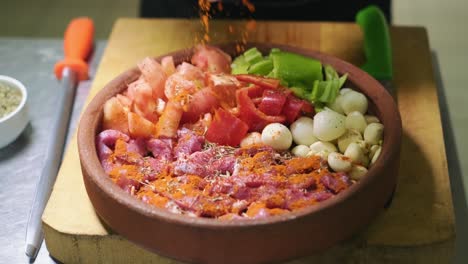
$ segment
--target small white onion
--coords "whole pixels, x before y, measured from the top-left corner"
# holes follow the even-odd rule
[[[329,153],[338,151],[335,145],[329,142],[326,142],[318,141],[310,145],[310,149],[311,153],[309,154],[316,154],[316,153],[324,151]]]
[[[323,141],[331,141],[338,138],[346,132],[345,121],[345,116],[331,110],[324,110],[324,111],[317,113],[314,118],[314,123],[313,131],[315,136],[319,139]]]
[[[364,116],[367,124],[374,123],[380,123],[380,121],[376,116],[370,115],[366,115]]]
[[[262,142],[261,134],[257,132],[253,132],[248,134],[242,139],[242,140],[240,143],[240,147],[245,147],[257,144],[261,144]]]
[[[323,160],[327,160],[328,158],[328,156],[330,152],[323,150],[324,151],[314,152],[316,153],[309,152],[308,156],[318,156],[322,158]]]
[[[340,114],[344,114],[344,112],[342,108],[341,102],[342,98],[342,96],[343,95],[339,94],[338,95],[332,103],[328,103],[327,106],[332,110]]]
[[[370,147],[370,145],[365,142],[365,141],[361,139],[362,140],[358,140],[354,142],[359,145],[361,148],[363,152],[363,153],[367,155],[369,151]]]
[[[328,155],[328,159],[327,160],[330,167],[332,169],[336,172],[345,172],[349,171],[352,167],[352,164],[349,158],[346,157],[340,153],[334,152],[333,152]]]
[[[347,93],[351,91],[355,91],[353,89],[349,88],[344,88],[340,89],[339,93],[341,94],[339,95],[345,95],[343,94]]]
[[[370,148],[369,157],[371,160],[380,146],[378,145],[372,145]]]
[[[308,117],[299,117],[295,122],[291,124],[290,129],[294,142],[299,145],[310,145],[318,140],[314,135],[313,133],[314,123],[313,119]]]
[[[364,94],[354,91],[349,91],[344,94],[342,99],[341,102],[344,113],[348,114],[354,111],[357,111],[363,114],[367,112],[368,105],[368,101]]]
[[[308,146],[302,145],[296,145],[291,151],[294,155],[300,157],[304,157],[309,156],[310,148]]]
[[[357,163],[361,162],[364,156],[364,154],[361,148],[357,143],[354,142],[349,144],[344,153],[345,156],[349,158],[350,158],[353,163]]]
[[[361,135],[358,131],[352,130],[347,130],[346,133],[339,138],[338,138],[337,142],[340,152],[344,153],[349,144],[353,142],[357,142],[360,140],[362,140],[362,136]]]
[[[379,140],[380,142],[383,138],[383,136],[384,126],[380,123],[370,123],[366,128],[364,132],[364,140],[368,143],[372,145],[374,145],[379,144]]]
[[[348,173],[351,179],[358,181],[362,179],[363,175],[364,177],[368,171],[364,166],[358,165],[353,165],[351,169]]]
[[[376,151],[371,160],[370,165],[371,166],[376,162],[381,153],[382,149],[380,146],[379,147]]]
[[[261,137],[263,143],[270,146],[276,150],[285,150],[289,149],[292,144],[292,137],[291,133],[287,127],[282,124],[278,123],[273,123],[268,125],[264,128],[262,132]]]
[[[345,125],[347,129],[353,129],[361,133],[361,135],[364,131],[367,125],[367,123],[364,117],[361,113],[357,111],[353,111],[346,116]]]

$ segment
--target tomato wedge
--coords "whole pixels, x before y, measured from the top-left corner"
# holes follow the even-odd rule
[[[183,110],[177,105],[179,104],[172,101],[168,101],[164,110],[156,125],[156,137],[167,137],[169,138],[176,137],[179,125],[183,112]]]
[[[213,120],[207,130],[205,137],[208,141],[216,143],[221,145],[238,146],[247,133],[249,128],[247,124],[227,111],[221,108],[215,110],[215,114]]]
[[[214,95],[218,100],[221,106],[225,109],[229,109],[236,106],[235,91],[240,87],[240,83],[234,76],[225,74],[217,74],[207,73],[206,76],[206,82],[211,89]]]
[[[253,99],[256,98],[260,98],[263,94],[266,89],[266,88],[261,86],[255,85],[250,87],[249,88],[248,93],[249,97]]]
[[[201,116],[212,111],[214,109],[218,107],[219,103],[217,99],[213,93],[211,88],[207,87],[196,92],[192,97],[189,104],[188,103],[187,111],[183,113],[181,123],[193,123],[199,120]]]
[[[254,103],[249,96],[249,91],[250,87],[246,87],[248,88],[243,88],[238,90],[236,94],[239,110],[239,118],[247,124],[249,128],[249,131],[254,131],[259,132],[267,125],[271,123],[283,123],[286,119],[284,115],[273,116],[267,115],[256,108]]]
[[[268,115],[272,116],[276,116],[281,114],[282,110],[287,98],[286,96],[288,96],[282,91],[269,89],[264,91],[263,95],[262,100],[258,108],[260,111]]]
[[[238,74],[240,75],[235,75],[236,77],[239,81],[253,84],[266,88],[272,89],[276,89],[280,86],[280,81],[277,79],[269,78],[258,76],[246,74]]]
[[[130,112],[128,114],[128,121],[129,133],[132,138],[149,138],[153,135],[154,135],[156,130],[156,126],[150,121],[134,113]]]
[[[300,115],[301,112],[303,112],[307,115],[312,117],[314,113],[314,109],[312,105],[308,102],[297,98],[291,94],[286,98],[286,101],[282,110],[282,114],[286,117],[286,122],[289,124],[293,123]]]

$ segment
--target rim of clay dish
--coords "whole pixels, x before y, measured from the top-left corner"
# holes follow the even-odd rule
[[[95,96],[86,109],[81,120],[78,133],[78,144],[83,169],[89,172],[89,179],[95,183],[105,194],[111,197],[117,202],[134,211],[154,219],[180,224],[213,229],[238,228],[272,224],[300,218],[313,213],[325,213],[326,209],[331,208],[352,197],[364,189],[373,181],[379,180],[379,174],[385,170],[385,165],[398,154],[401,142],[401,119],[394,99],[380,83],[362,70],[338,58],[315,51],[286,45],[258,43],[248,43],[246,47],[256,47],[264,54],[272,48],[278,48],[282,50],[297,53],[320,60],[324,64],[330,64],[341,74],[348,73],[347,84],[364,93],[369,100],[369,108],[373,110],[385,127],[382,151],[379,157],[363,179],[356,183],[346,190],[335,196],[319,203],[288,214],[273,216],[262,219],[232,220],[222,221],[215,219],[188,216],[176,214],[147,204],[123,191],[114,183],[110,179],[104,171],[101,165],[96,151],[95,140],[101,122],[103,105],[106,100],[125,89],[128,83],[138,78],[140,71],[135,67],[121,74],[109,83]],[[169,53],[156,59],[159,60],[166,55],[172,55],[176,64],[188,59],[193,52],[192,48]],[[239,54],[235,51],[235,43],[216,45],[232,56]]]

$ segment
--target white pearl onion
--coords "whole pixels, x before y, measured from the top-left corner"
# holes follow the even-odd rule
[[[329,142],[326,142],[318,141],[310,145],[310,150],[312,155],[313,154],[323,151],[325,151],[329,153],[338,151],[335,145]]]
[[[354,112],[349,113],[346,118],[345,125],[347,129],[353,129],[361,133],[363,133],[367,125],[367,123],[362,113],[361,113],[357,111],[352,111]]]
[[[365,142],[365,141],[361,139],[354,142],[357,143],[361,148],[364,154],[367,154],[369,151],[370,145]]]
[[[380,146],[378,145],[372,145],[370,148],[369,157],[371,160]]]
[[[369,171],[363,166],[354,164],[351,169],[348,173],[349,177],[354,180],[358,181],[362,179],[362,177]]]
[[[346,132],[345,121],[346,117],[334,111],[328,109],[323,111],[316,114],[314,118],[313,129],[314,134],[319,140],[326,141],[331,141],[338,138]]]
[[[342,96],[343,95],[339,94],[332,103],[327,104],[328,107],[332,110],[340,114],[344,114],[344,112],[342,108],[341,102],[342,98]]]
[[[343,94],[343,99],[342,97],[341,103],[344,113],[348,114],[354,111],[358,111],[362,114],[367,113],[368,103],[367,99],[364,94],[354,91],[350,91]]]
[[[344,153],[345,156],[349,158],[350,158],[353,163],[357,163],[361,162],[364,156],[364,154],[361,148],[357,143],[353,142],[352,144],[351,142]]]
[[[368,143],[372,145],[375,145],[379,143],[379,141],[383,139],[383,134],[384,126],[380,123],[370,123],[366,128],[364,132],[364,140]]]
[[[262,132],[261,137],[263,143],[270,146],[276,150],[285,150],[289,149],[292,143],[292,136],[290,131],[287,127],[282,124],[278,123],[271,123],[264,128]]]
[[[377,160],[381,153],[382,148],[380,147],[382,146],[379,146],[372,158],[370,164],[371,167]]]
[[[308,146],[302,145],[297,145],[290,151],[296,156],[301,157],[305,157],[309,155],[310,149]]]
[[[294,142],[299,145],[310,145],[318,140],[314,135],[313,133],[314,123],[313,119],[308,117],[299,117],[295,122],[291,124],[290,129]]]
[[[262,143],[261,134],[257,132],[253,132],[248,134],[242,139],[242,140],[240,143],[240,147],[246,147],[251,145],[260,144]]]
[[[355,91],[353,89],[349,88],[342,88],[342,90],[341,88],[339,92],[341,96],[342,95],[343,95],[348,92],[353,91]]]
[[[376,116],[370,115],[365,115],[364,117],[366,121],[367,124],[374,123],[380,123],[380,121]]]
[[[332,169],[336,172],[345,172],[349,171],[352,167],[352,164],[349,158],[345,157],[342,153],[333,152],[328,155],[328,159],[327,160],[330,167]]]
[[[337,141],[340,152],[344,153],[349,144],[353,142],[357,142],[360,140],[362,140],[362,136],[361,135],[358,131],[352,130],[347,130],[345,134],[340,137]]]
[[[328,158],[328,156],[330,152],[323,150],[315,153],[309,152],[308,156],[318,156],[322,158],[323,160],[327,160]]]

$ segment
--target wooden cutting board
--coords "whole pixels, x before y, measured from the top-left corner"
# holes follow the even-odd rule
[[[391,207],[383,212],[367,229],[361,231],[352,238],[321,254],[290,263],[307,263],[313,261],[328,263],[397,263],[401,262],[424,263],[448,263],[454,252],[454,217],[438,101],[427,34],[423,27],[391,27],[391,33],[394,56],[395,87],[403,124],[404,133],[398,185]],[[76,140],[75,136],[66,152],[54,189],[43,216],[43,224],[47,247],[52,256],[65,263],[128,263],[176,263],[171,260],[151,253],[135,245],[106,228],[95,213],[84,188],[79,162]],[[133,19],[119,19],[114,27],[93,84],[88,101],[108,82],[146,56],[156,56],[193,45],[193,40],[202,31],[198,21],[162,19],[155,20]],[[357,65],[363,64],[363,37],[360,28],[354,24],[345,23],[273,22],[259,22],[247,32],[242,33],[240,29],[245,28],[245,22],[217,21],[210,27],[212,39],[216,42],[237,40],[244,35],[251,41],[281,43],[313,49],[334,55]]]

